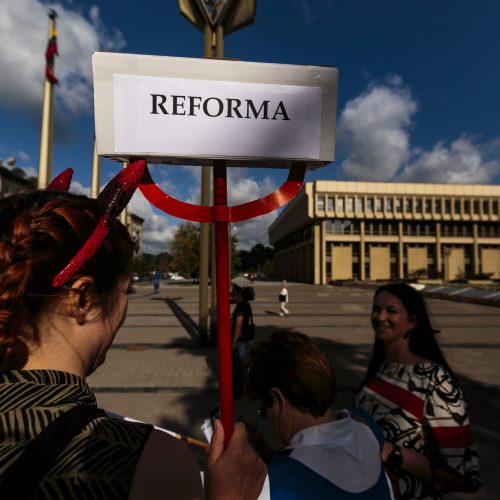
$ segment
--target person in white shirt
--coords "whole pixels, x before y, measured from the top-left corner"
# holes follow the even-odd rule
[[[280,312],[280,316],[282,317],[286,315],[289,315],[289,311],[286,306],[288,303],[289,298],[286,281],[284,279],[282,288],[279,294]]]

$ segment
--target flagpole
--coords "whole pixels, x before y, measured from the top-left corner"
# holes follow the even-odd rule
[[[91,190],[91,197],[96,198],[98,197],[100,189],[100,159],[97,154],[95,134],[94,136],[93,160],[92,167]]]
[[[49,183],[52,176],[51,172],[52,164],[53,121],[53,85],[57,80],[50,81],[47,77],[47,67],[46,69],[44,83],[43,107],[42,114],[41,134],[40,147],[39,167],[38,176],[38,188],[45,188]],[[51,9],[48,13],[49,20],[48,25],[48,38],[49,44],[55,34],[56,20],[57,14],[55,10]]]

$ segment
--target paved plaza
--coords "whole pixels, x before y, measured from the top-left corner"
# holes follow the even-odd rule
[[[87,380],[97,394],[99,405],[111,411],[151,423],[203,440],[199,426],[218,403],[217,366],[217,349],[199,347],[197,342],[198,286],[162,284],[157,294],[149,283],[141,283],[136,286],[136,293],[130,296],[127,320],[118,334],[103,366]],[[472,495],[449,495],[449,499],[487,500],[500,498],[500,480],[498,476],[500,457],[500,308],[483,305],[429,298],[428,302],[435,327],[440,330],[439,339],[448,360],[462,383],[467,398],[485,486],[482,492]],[[279,282],[254,282],[256,297],[252,303],[257,339],[279,325],[293,327],[315,338],[336,366],[339,385],[338,406],[351,406],[353,390],[362,379],[372,348],[372,332],[369,321],[373,288],[349,286],[331,287],[289,283],[291,316],[283,318],[279,316],[278,294],[280,289]],[[252,412],[251,406],[244,402],[236,406],[236,413]]]

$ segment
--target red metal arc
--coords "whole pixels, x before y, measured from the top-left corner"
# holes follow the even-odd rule
[[[306,168],[305,164],[296,164],[291,167],[287,180],[274,192],[260,199],[234,206],[221,205],[209,206],[196,205],[180,201],[163,192],[152,179],[148,169],[146,168],[142,179],[139,188],[146,198],[159,209],[169,214],[182,219],[198,222],[237,222],[250,219],[270,212],[282,206],[292,199],[298,192],[303,184]]]
[[[233,432],[232,369],[231,342],[229,279],[228,223],[246,220],[271,212],[291,200],[298,192],[303,184],[306,168],[306,164],[297,164],[291,167],[288,177],[281,187],[267,196],[257,200],[231,207],[227,206],[227,185],[226,162],[222,160],[215,160],[213,182],[214,206],[203,206],[186,203],[178,200],[165,193],[154,183],[146,166],[139,187],[143,194],[154,206],[167,213],[182,219],[198,222],[213,222],[215,238],[215,258],[217,303],[219,380],[219,401],[221,413],[221,421],[225,431],[224,442],[226,447]]]

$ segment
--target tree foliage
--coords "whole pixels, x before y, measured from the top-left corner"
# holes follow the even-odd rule
[[[255,245],[248,251],[239,251],[239,257],[240,261],[239,266],[239,270],[245,272],[261,272],[265,274],[271,274],[273,257],[273,250],[271,247],[267,247],[260,243]]]
[[[176,230],[174,237],[170,245],[170,252],[171,256],[170,267],[170,271],[178,273],[187,278],[193,278],[197,277],[199,273],[200,248],[200,230],[199,225],[190,222],[186,222],[179,225]]]

